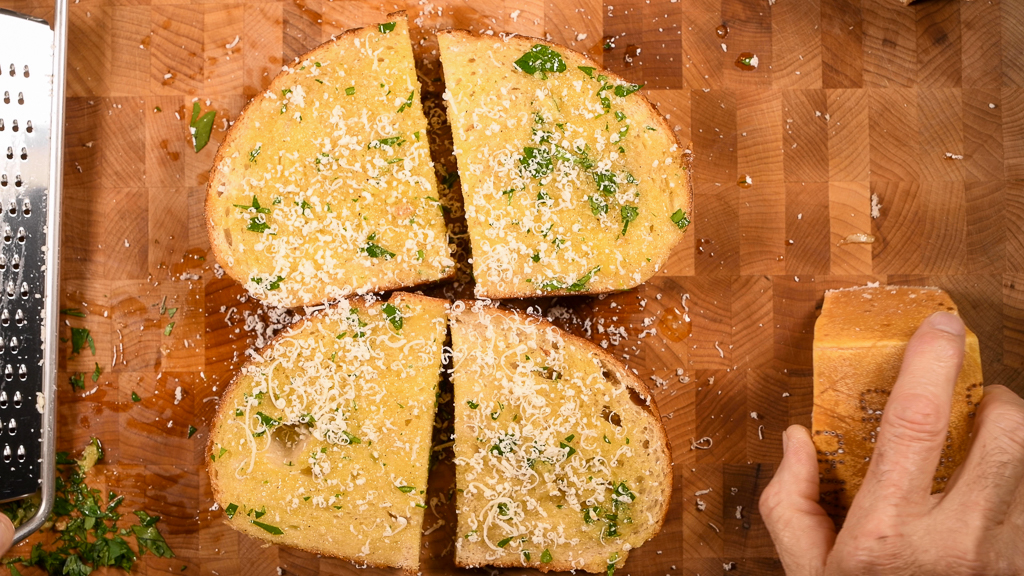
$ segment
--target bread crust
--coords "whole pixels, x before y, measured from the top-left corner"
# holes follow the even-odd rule
[[[302,329],[307,323],[325,315],[327,310],[340,308],[343,302],[350,304],[356,300],[362,307],[379,300],[369,296],[361,296],[333,303],[326,308],[313,313],[301,319],[278,333],[259,350],[258,355],[263,356],[283,339],[289,338]],[[222,502],[222,494],[217,472],[214,462],[211,458],[214,452],[214,431],[220,427],[223,419],[234,416],[221,404],[217,409],[210,427],[210,432],[205,451],[207,472],[210,480],[214,501],[218,503]],[[279,545],[349,561],[365,567],[384,568],[394,568],[385,564],[375,564],[362,559],[356,559],[338,555],[329,550],[280,543],[239,530],[248,536],[259,539],[270,545]],[[394,292],[387,302],[393,302],[398,298],[410,301],[426,302],[448,305],[449,301],[406,292]],[[240,383],[242,373],[239,369],[222,394],[221,399],[231,396]],[[399,567],[407,574],[415,574],[419,568]],[[234,525],[226,521],[229,525],[238,530]]]
[[[684,168],[685,180],[685,189],[683,193],[686,205],[684,211],[693,222],[693,202],[694,194],[692,174],[692,141],[684,146],[670,126],[667,120],[641,90],[635,93],[640,96],[640,105],[658,127],[669,134],[679,149],[677,159]],[[542,44],[569,53],[586,61],[611,79],[629,83],[625,78],[605,68],[586,54],[565,46],[527,35],[513,34],[501,34],[500,37],[504,42],[514,38],[520,38],[532,43]],[[584,290],[575,292],[565,289],[545,291],[541,293],[493,290],[486,294],[487,298],[494,299],[517,298],[538,298],[555,296],[609,293],[619,291],[610,288],[605,290]],[[437,36],[493,39],[493,37],[458,29],[449,29],[437,32]],[[668,246],[664,257],[656,266],[659,270],[665,265],[671,252],[682,240],[684,234],[680,234],[676,240]],[[480,298],[485,295],[477,294]]]
[[[515,310],[504,309],[492,304],[488,305],[478,300],[456,300],[449,315],[450,322],[454,321],[458,316],[471,310],[474,305],[481,304],[488,313],[518,322],[525,321],[541,328],[554,328],[566,340],[574,343],[593,353],[608,367],[614,369],[616,377],[631,390],[637,393],[646,403],[646,408],[657,424],[654,428],[661,442],[663,459],[666,463],[665,474],[667,481],[663,487],[661,494],[663,504],[660,517],[652,534],[651,538],[657,535],[665,523],[670,505],[673,485],[672,455],[668,436],[652,393],[648,386],[634,374],[629,371],[607,351],[588,340],[561,329],[544,318],[528,315]],[[579,569],[566,562],[553,561],[549,563],[528,566],[542,572],[557,571],[565,571]],[[456,566],[470,568],[484,565],[507,568],[523,568],[523,564],[501,560],[479,564],[460,562],[456,554]],[[466,307],[461,312],[454,312],[459,303]],[[599,568],[595,573],[605,571]]]
[[[231,250],[224,244],[223,235],[219,234],[211,216],[219,198],[217,187],[220,183],[218,167],[227,158],[223,155],[237,137],[237,128],[247,119],[246,114],[254,104],[261,102],[265,91],[279,91],[286,82],[287,75],[282,72],[273,79],[268,87],[248,101],[229,129],[214,158],[206,186],[206,199],[204,205],[204,216],[212,253],[216,260],[230,277],[240,284],[245,284],[248,280],[245,274],[241,274],[237,266],[228,265],[226,257]],[[353,292],[352,296],[425,286],[450,280],[457,274],[454,265],[447,274],[435,280],[425,280],[408,284],[397,282],[381,282],[365,292]],[[313,58],[323,53],[343,38],[372,31],[372,25],[344,31],[310,51],[298,57],[299,61]],[[323,304],[322,300],[311,299],[294,303],[287,307],[294,308]],[[389,13],[385,16],[386,20],[407,19],[406,10]]]

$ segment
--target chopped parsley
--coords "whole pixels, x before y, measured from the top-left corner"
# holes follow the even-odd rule
[[[267,524],[254,520],[250,520],[250,523],[264,530],[273,535],[282,535],[285,533],[281,529],[275,526]]]
[[[514,62],[516,68],[528,74],[532,75],[540,72],[543,79],[547,79],[547,72],[560,73],[565,71],[567,67],[561,55],[547,46],[542,44],[535,44],[533,47]]]
[[[350,96],[355,94],[356,90],[355,86],[350,86],[345,89],[345,91],[346,95]]]
[[[397,486],[398,490],[403,493],[409,493],[414,491],[416,489],[412,486]]]
[[[229,504],[225,509],[225,513],[229,519],[233,518],[238,509],[238,505],[233,503],[229,503]]]
[[[378,25],[378,30],[383,34],[387,34],[395,29],[396,22],[390,22],[386,23],[382,23]]]
[[[78,308],[71,308],[69,309],[64,309],[60,310],[61,314],[83,318],[87,315]]]
[[[681,230],[686,228],[690,224],[690,220],[688,217],[686,212],[681,209],[677,209],[671,216],[671,221]]]
[[[191,425],[188,428],[187,438],[191,438],[198,430],[195,426]]]
[[[84,390],[85,384],[85,380],[84,373],[79,373],[73,374],[69,377],[69,382],[73,390],[77,389]]]
[[[211,135],[216,112],[212,110],[208,111],[200,116],[200,105],[198,101],[193,103],[193,109],[190,124],[190,130],[192,137],[194,149],[196,153],[200,152],[209,142]]]
[[[272,290],[276,290],[280,288],[281,283],[285,278],[282,276],[277,276],[267,281],[267,285],[263,286],[264,279],[261,277],[251,277],[250,280],[256,284],[264,287],[268,291]]]
[[[397,110],[397,113],[401,113],[412,106],[413,98],[416,90],[412,90],[406,99]]]
[[[503,548],[505,547],[511,542],[512,538],[510,537],[506,537],[498,542],[497,545],[498,547]]]
[[[541,288],[546,291],[563,290],[570,292],[579,292],[585,289],[587,285],[596,273],[600,270],[600,266],[596,266],[580,278],[570,285],[566,286],[564,282],[556,280],[550,280],[541,284]]]
[[[550,563],[553,559],[552,555],[548,549],[545,549],[542,553],[540,559],[541,563]]]
[[[400,331],[403,326],[403,316],[399,308],[389,303],[388,303],[383,306],[383,312],[387,320],[396,331]]]
[[[343,431],[344,436],[347,438],[350,445],[355,444],[362,444],[361,439],[353,435],[347,431]]]
[[[623,222],[623,228],[621,233],[622,237],[626,234],[629,224],[637,218],[638,214],[638,208],[634,206],[623,205],[620,210],[620,215]]]
[[[593,177],[599,191],[603,194],[608,195],[612,195],[618,192],[618,186],[615,179],[615,175],[609,171],[602,171],[598,172],[593,172]]]
[[[551,173],[553,169],[553,166],[550,154],[547,150],[543,148],[525,147],[523,156],[519,161],[526,173],[535,178],[541,178]]]
[[[171,322],[165,327],[164,334],[166,336],[170,336],[172,332],[175,325],[175,322]]]
[[[477,409],[480,405],[472,400],[467,400],[467,405],[472,409]]]
[[[249,156],[249,162],[255,164],[257,158],[261,152],[261,144],[258,144],[254,149],[250,151]]]
[[[95,343],[88,328],[79,328],[71,327],[71,333],[72,355],[80,354],[86,344],[88,346],[95,357],[96,351]]]
[[[97,382],[102,373],[102,370],[97,362],[95,365],[94,371],[92,375],[92,380],[93,382]]]
[[[134,390],[131,394],[131,398],[133,402],[141,402],[141,398]]]
[[[583,66],[576,67],[589,77],[593,77],[593,74],[596,69],[595,67]]]
[[[395,257],[395,253],[388,250],[376,244],[376,233],[374,232],[367,237],[367,244],[359,250],[372,258],[381,258],[388,260]]]
[[[626,84],[624,85],[616,85],[614,88],[614,92],[617,97],[623,98],[637,91],[644,86],[643,84],[639,85],[635,84]]]
[[[384,138],[371,141],[366,148],[371,149],[379,149],[383,147],[396,147],[400,146],[406,142],[401,136],[391,136],[393,137]]]

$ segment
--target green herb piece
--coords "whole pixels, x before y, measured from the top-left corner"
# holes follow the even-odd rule
[[[280,424],[280,421],[260,411],[261,412],[257,412],[257,416],[261,422],[262,426],[268,429]]]
[[[623,205],[620,210],[620,215],[623,222],[623,228],[621,233],[622,237],[626,234],[629,224],[638,217],[638,207],[633,206]]]
[[[275,526],[259,522],[255,520],[251,520],[250,523],[260,528],[273,535],[282,535],[285,533],[281,529]]]
[[[626,116],[623,112],[619,111],[617,111],[613,114],[615,114],[616,120],[621,122],[622,121],[626,118]]]
[[[531,257],[531,260],[536,263],[540,261],[540,258],[541,260],[540,254],[535,252]]]
[[[560,73],[566,71],[566,65],[559,53],[542,44],[535,44],[530,50],[514,62],[516,68],[530,75],[540,72],[543,79],[547,78],[547,72]]]
[[[591,194],[588,199],[593,215],[597,217],[608,212],[608,205],[605,200],[596,194]]]
[[[73,374],[69,377],[69,381],[73,391],[76,389],[84,390],[85,382],[84,373],[76,373],[78,374]]]
[[[254,149],[250,151],[249,156],[249,162],[255,164],[257,158],[261,152],[261,144],[258,144]]]
[[[505,547],[511,542],[512,538],[510,537],[506,537],[498,542],[497,545],[498,547],[503,548]]]
[[[610,554],[608,561],[606,576],[613,576],[616,566],[615,566],[619,559],[619,556],[617,552]]]
[[[265,233],[270,227],[263,216],[257,215],[256,217],[250,218],[246,230],[259,233]]]
[[[611,442],[607,436],[608,435],[603,435],[603,439],[605,443],[610,444],[611,444]]]
[[[391,137],[374,140],[369,143],[367,147],[369,149],[379,149],[383,147],[398,147],[405,143],[405,141],[400,135]]]
[[[350,86],[352,87],[347,87],[345,90],[346,95],[350,96],[355,94],[356,90],[355,86]]]
[[[94,371],[92,375],[92,380],[93,382],[97,382],[102,373],[102,370],[97,362],[95,365]]]
[[[593,172],[593,177],[599,191],[603,194],[608,195],[612,195],[618,192],[618,186],[615,179],[615,175],[609,171],[602,171],[598,172]]]
[[[96,352],[96,349],[94,341],[88,328],[77,328],[71,327],[71,333],[72,355],[81,353],[83,347],[87,344],[94,356]]]
[[[589,77],[593,78],[593,73],[596,69],[595,67],[583,66],[576,67]]]
[[[510,432],[499,437],[497,442],[490,447],[489,452],[499,457],[513,452],[518,444],[518,439],[516,435]]]
[[[164,334],[166,336],[170,336],[172,332],[175,325],[175,322],[171,322],[165,327]]]
[[[515,192],[515,188],[510,188],[502,191],[502,195],[506,197],[507,205],[510,205]]]
[[[633,84],[626,84],[624,85],[616,85],[614,88],[614,92],[618,97],[623,98],[637,91],[644,86],[643,84],[639,85]]]
[[[403,493],[409,493],[415,490],[416,489],[412,486],[397,486],[398,490]]]
[[[198,154],[208,143],[210,139],[216,112],[211,110],[200,116],[200,105],[198,101],[193,103],[193,108],[192,117],[190,123],[190,130],[193,142],[194,150]]]
[[[283,276],[276,276],[268,281],[264,288],[269,291],[279,289],[282,282],[284,278]],[[251,277],[250,280],[258,285],[263,285],[264,280],[260,277]]]
[[[413,98],[415,94],[415,90],[412,90],[406,100],[402,103],[400,107],[398,108],[397,113],[402,113],[406,109],[411,107],[413,102]]]
[[[162,112],[162,108],[160,106],[156,106],[154,109],[154,112]]]
[[[569,292],[578,292],[583,290],[596,273],[600,270],[600,266],[596,266],[572,284],[567,286],[563,282],[555,280],[545,282],[541,285],[541,289],[550,291],[563,289]]]
[[[87,315],[78,308],[71,308],[69,309],[64,309],[60,310],[60,313],[66,315],[83,318]]]
[[[229,519],[232,519],[238,509],[238,505],[233,503],[229,503],[229,504],[225,509],[225,513]]]
[[[671,221],[681,230],[686,228],[690,224],[690,220],[687,216],[687,213],[680,209],[677,209],[671,216]]]
[[[416,252],[418,262],[419,261],[423,261],[423,260],[425,256],[424,251],[421,249]]]
[[[395,253],[388,250],[375,243],[376,237],[376,233],[371,233],[367,239],[367,244],[360,251],[372,258],[381,258],[388,260],[395,257]]]
[[[573,455],[578,451],[565,442],[560,442],[560,448],[565,449],[569,449],[564,458],[567,459]]]
[[[542,553],[542,554],[540,559],[541,563],[548,563],[552,562],[553,559],[551,554],[549,550],[545,549]]]
[[[141,398],[134,390],[131,394],[131,398],[133,402],[141,402]]]
[[[361,439],[353,435],[347,431],[343,431],[343,433],[348,440],[348,444],[362,444]]]
[[[472,400],[467,400],[467,405],[472,409],[477,409],[480,405]]]
[[[524,156],[520,159],[520,163],[526,173],[535,178],[541,178],[551,173],[553,169],[553,166],[550,154],[546,149],[542,148],[524,147]]]
[[[192,425],[188,426],[188,431],[187,438],[191,438],[198,430],[197,428]]]
[[[584,509],[583,513],[584,520],[586,524],[591,524],[600,519],[600,507],[596,506],[592,506],[592,507]]]
[[[383,308],[383,312],[387,320],[396,331],[400,331],[403,326],[403,316],[399,308],[389,303],[386,303]]]
[[[378,25],[379,32],[383,34],[387,34],[395,29],[396,22],[390,22],[384,23]]]
[[[521,552],[521,553],[525,561],[528,562],[531,560],[531,556],[529,551],[524,551]]]

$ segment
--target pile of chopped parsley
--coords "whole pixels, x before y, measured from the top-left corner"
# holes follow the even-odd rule
[[[13,558],[4,562],[13,576],[21,576],[17,566],[30,567],[35,565],[51,575],[87,576],[96,568],[114,566],[130,572],[135,563],[147,551],[159,557],[173,558],[173,553],[156,526],[161,518],[140,510],[134,512],[140,523],[124,528],[117,525],[124,515],[118,510],[125,497],[108,492],[105,503],[100,490],[91,488],[86,483],[86,473],[95,463],[103,458],[103,450],[99,441],[93,437],[78,460],[72,460],[66,452],[58,453],[56,459],[58,474],[53,512],[43,527],[44,532],[57,534],[57,538],[48,547],[39,542],[34,545],[29,556]],[[25,504],[38,506],[38,500],[30,498],[0,507],[1,511],[20,524],[35,512],[26,513]],[[127,539],[133,536],[136,544],[134,549]]]

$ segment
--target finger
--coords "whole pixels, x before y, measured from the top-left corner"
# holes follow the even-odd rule
[[[763,492],[759,501],[759,510],[775,544],[786,573],[791,576],[808,576],[822,574],[828,554],[834,545],[836,534],[834,524],[819,503],[819,475],[816,451],[807,428],[800,426],[791,426],[783,434],[784,457],[773,478]]]
[[[2,556],[8,551],[12,544],[15,531],[13,524],[9,518],[4,514],[0,512],[0,556]]]
[[[985,393],[977,414],[973,433],[974,439],[966,458],[958,470],[953,485],[947,488],[947,494],[939,506],[957,511],[958,515],[982,515],[998,522],[1005,518],[1014,501],[1024,476],[1024,400],[1003,386],[990,386],[985,388]]]
[[[962,364],[964,350],[965,328],[959,317],[946,313],[936,313],[925,320],[908,343],[899,375],[885,406],[878,438],[869,469],[850,512],[866,507],[892,510],[905,509],[907,505],[928,503],[935,472],[946,438],[950,417],[953,390]]]

